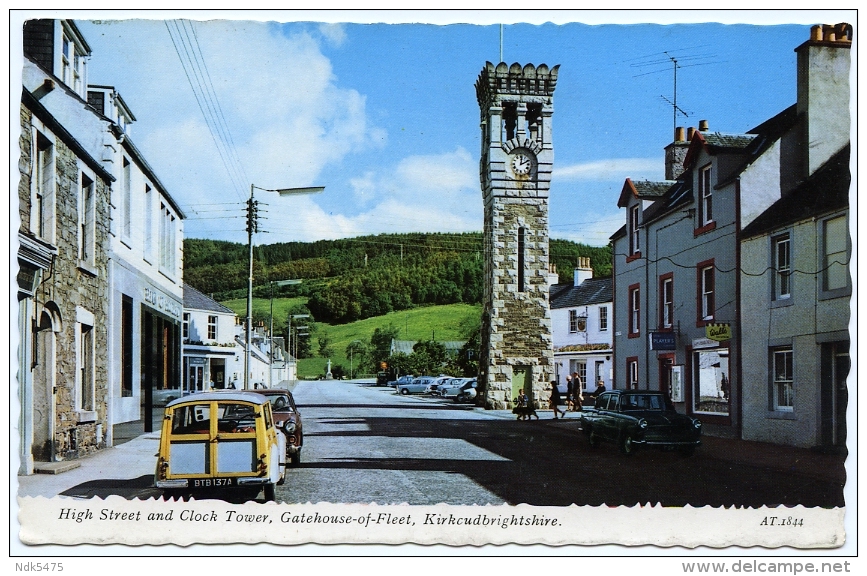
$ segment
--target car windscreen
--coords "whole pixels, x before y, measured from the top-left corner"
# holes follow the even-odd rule
[[[664,401],[662,396],[657,394],[628,394],[621,397],[621,411],[660,411],[664,410]]]

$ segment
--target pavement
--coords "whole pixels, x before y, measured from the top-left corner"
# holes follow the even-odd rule
[[[40,466],[40,473],[18,477],[18,496],[40,496],[51,497],[68,492],[82,494],[81,490],[71,491],[85,483],[97,483],[102,479],[126,480],[139,479],[143,482],[153,475],[159,443],[159,432],[150,432],[133,438],[123,443],[75,460]],[[846,483],[845,454],[829,454],[810,449],[800,448],[714,436],[705,431],[698,455],[728,462],[733,466],[742,465],[756,466],[842,484]],[[552,410],[538,410],[539,419],[527,422],[528,426],[544,425],[557,428],[567,433],[582,434],[579,414],[571,413],[564,419],[554,419]],[[484,411],[486,415],[504,419],[516,418],[510,411]]]

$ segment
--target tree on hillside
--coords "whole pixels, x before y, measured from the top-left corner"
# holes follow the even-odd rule
[[[370,344],[371,362],[373,366],[378,366],[380,362],[387,362],[391,351],[392,342],[399,335],[400,329],[392,324],[383,328],[377,327],[372,335],[370,339]]]
[[[413,352],[410,356],[412,363],[412,372],[418,374],[438,374],[442,372],[445,366],[447,359],[446,349],[444,344],[431,340],[417,342],[413,347]]]
[[[318,338],[319,348],[318,352],[320,357],[325,358],[330,358],[333,354],[333,350],[330,344],[330,339],[327,334],[324,334]]]
[[[351,375],[355,375],[361,372],[370,372],[369,363],[370,365],[370,351],[367,345],[359,340],[354,340],[347,345],[345,349],[345,356],[350,359],[350,369]]]

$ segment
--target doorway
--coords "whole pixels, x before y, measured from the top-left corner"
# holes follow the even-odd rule
[[[850,370],[851,360],[849,354],[849,341],[840,341],[821,345],[821,442],[824,447],[845,448],[847,436],[846,412],[848,404],[848,397],[847,378]]]
[[[511,394],[507,401],[508,403],[513,404],[513,400],[517,398],[519,389],[523,389],[525,393],[529,396],[531,401],[533,400],[533,392],[531,386],[532,379],[531,381],[532,370],[530,366],[517,365],[513,368],[511,384]]]

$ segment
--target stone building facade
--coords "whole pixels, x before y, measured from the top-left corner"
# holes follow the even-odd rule
[[[20,473],[33,473],[34,462],[73,459],[104,447],[108,427],[107,316],[108,288],[108,234],[111,177],[39,102],[26,88],[22,94],[18,197],[19,201],[19,349],[20,453]],[[31,254],[35,245],[48,259],[28,285],[20,280],[33,268]]]
[[[550,69],[544,64],[538,66],[501,63],[495,66],[488,62],[476,82],[476,92],[481,114],[482,142],[480,176],[484,205],[484,240],[485,262],[480,377],[485,407],[491,409],[509,408],[521,387],[537,405],[546,399],[553,373],[553,347],[548,286],[549,248],[548,223],[548,197],[553,157],[551,122],[553,111],[552,99],[559,66]]]

